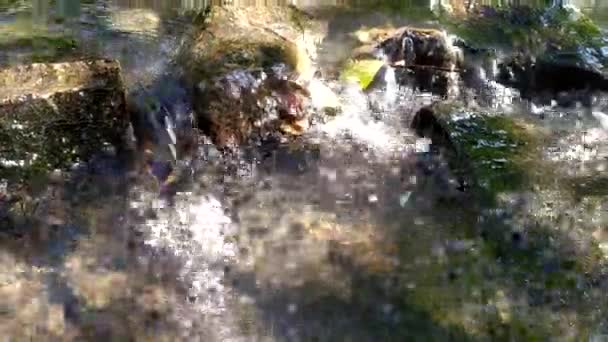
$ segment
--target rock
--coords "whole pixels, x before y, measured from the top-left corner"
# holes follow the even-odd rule
[[[457,81],[456,72],[462,68],[462,54],[460,49],[453,45],[451,38],[443,31],[410,27],[403,27],[398,29],[389,28],[383,29],[374,29],[366,31],[358,31],[356,36],[363,45],[354,49],[354,59],[372,59],[381,57],[387,64],[401,69],[399,75],[400,83],[408,84],[417,89],[439,93],[441,95],[448,95],[453,85]]]
[[[411,126],[416,130],[417,134],[432,139],[433,144],[444,148],[451,165],[460,175],[461,181],[474,186],[482,194],[494,197],[500,193],[519,193],[527,191],[548,192],[558,193],[563,201],[574,199],[591,198],[605,195],[607,189],[604,175],[608,150],[605,131],[601,128],[592,128],[581,130],[578,117],[572,116],[561,119],[560,130],[555,129],[555,122],[551,123],[531,116],[521,116],[515,117],[499,112],[492,112],[467,108],[457,103],[438,103],[421,109],[415,116]],[[601,121],[603,113],[594,112],[593,116]]]
[[[221,77],[215,78],[211,84],[200,85],[200,92],[196,100],[199,127],[207,134],[218,147],[235,147],[265,138],[276,133],[280,129],[285,133],[293,133],[300,134],[308,126],[305,122],[308,112],[310,93],[293,81],[283,78],[280,73],[266,72],[262,70],[235,70]]]
[[[56,169],[67,169],[79,161],[84,161],[107,146],[124,148],[124,136],[129,125],[129,119],[125,106],[125,95],[121,77],[121,70],[118,62],[107,60],[93,60],[67,63],[22,65],[0,70],[0,146],[11,147],[0,149],[0,159],[2,163],[0,170],[0,178],[20,179],[35,174],[44,173]]]
[[[390,64],[396,64],[402,63],[406,66],[430,66],[447,70],[452,70],[461,66],[461,56],[458,51],[453,45],[446,32],[433,29],[427,29],[407,27],[403,27],[393,33],[391,37],[381,42],[378,47],[385,55]]]
[[[3,23],[0,27],[0,67],[21,64],[37,62],[55,62],[73,60],[83,52],[75,36],[64,30],[55,30],[51,28],[43,30],[35,29],[25,30],[18,23]]]
[[[480,211],[479,226],[484,241],[492,241],[488,244],[503,261],[524,267],[540,251],[546,254],[561,252],[568,256],[573,269],[593,270],[600,266],[598,255],[599,247],[596,240],[602,238],[597,230],[599,222],[605,218],[607,180],[602,172],[582,177],[579,172],[570,173],[588,165],[593,161],[588,159],[576,160],[563,152],[573,140],[563,139],[577,131],[573,124],[566,135],[560,130],[543,127],[544,121],[520,116],[516,118],[499,112],[487,112],[469,109],[457,103],[438,103],[420,110],[416,115],[412,125],[420,135],[432,137],[433,143],[443,147],[450,166],[464,185],[470,185],[469,192],[476,200],[470,201],[471,209]],[[554,273],[552,282],[560,282],[559,288],[573,288],[563,281],[568,272]],[[537,270],[548,262],[542,259],[531,270]],[[554,158],[555,154],[564,154],[562,161]]]
[[[276,133],[299,134],[308,126],[307,121],[311,85],[315,71],[312,61],[316,51],[315,37],[323,31],[313,19],[295,8],[269,7],[260,8],[256,7],[237,8],[229,7],[213,7],[202,25],[195,30],[193,42],[186,44],[179,60],[184,66],[190,82],[195,88],[195,109],[199,126],[219,147],[238,146]],[[315,91],[315,107],[327,108],[336,105],[328,100],[327,91]]]
[[[186,44],[180,56],[180,63],[185,66],[192,84],[197,84],[202,80],[207,80],[237,69],[260,68],[269,68],[279,63],[283,63],[303,77],[304,81],[310,80],[314,72],[312,60],[315,56],[316,43],[324,34],[323,25],[301,11],[291,7],[229,7],[213,7],[202,24],[198,24],[193,33],[193,39]]]
[[[530,129],[526,123],[494,113],[478,112],[469,110],[458,104],[439,103],[431,106],[422,108],[413,119],[412,126],[419,135],[431,138],[434,144],[445,148],[452,167],[460,174],[461,182],[472,185],[483,194],[495,195],[500,192],[518,190],[530,185],[526,183],[529,178],[528,171],[540,154],[536,146],[539,133]]]
[[[574,95],[582,95],[582,98],[573,97],[574,101],[579,100],[586,106],[591,106],[591,96],[597,91],[608,92],[608,80],[604,72],[595,66],[588,63],[576,53],[562,53],[547,54],[536,58],[528,56],[517,55],[505,61],[499,65],[498,81],[506,85],[518,89],[524,99],[538,100],[542,95],[547,96],[551,99],[556,99],[559,93],[565,92]]]

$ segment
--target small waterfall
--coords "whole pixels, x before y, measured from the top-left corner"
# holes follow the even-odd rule
[[[385,73],[384,79],[386,86],[385,95],[385,99],[386,103],[394,103],[396,100],[398,95],[399,89],[397,82],[395,73],[395,69],[387,65]]]

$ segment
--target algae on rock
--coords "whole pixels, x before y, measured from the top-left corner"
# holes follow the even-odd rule
[[[431,107],[426,107],[418,112],[412,124],[420,135],[432,135],[436,143],[442,144],[450,149],[453,155],[452,162],[455,168],[463,172],[468,182],[482,187],[487,192],[494,196],[498,193],[506,191],[523,190],[525,186],[530,186],[530,169],[539,158],[540,154],[536,145],[536,141],[543,132],[534,130],[524,122],[516,119],[489,113],[475,112],[455,104],[437,104]]]

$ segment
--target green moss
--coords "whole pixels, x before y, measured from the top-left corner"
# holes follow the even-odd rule
[[[369,86],[380,69],[384,65],[383,61],[372,59],[364,60],[348,61],[344,67],[340,76],[342,80],[349,81],[353,81],[358,83],[361,89],[365,89]]]
[[[244,69],[267,68],[278,63],[284,63],[290,67],[295,68],[297,61],[292,48],[286,44],[275,43],[246,42],[234,40],[217,40],[212,42],[207,46],[207,50],[204,54],[205,58],[201,58],[199,62],[194,65],[194,70],[200,79],[209,79],[214,77],[236,69]]]
[[[366,0],[361,1],[357,1],[353,8],[360,11],[365,12],[371,11],[385,13],[390,15],[408,19],[417,22],[432,20],[437,18],[437,16],[429,7],[427,2],[423,2],[418,4],[412,4],[411,2],[397,1],[388,1]]]
[[[584,15],[574,19],[567,10],[555,10],[547,14],[546,9],[536,8],[506,8],[504,9],[497,9],[495,15],[481,16],[473,16],[462,20],[458,18],[441,17],[440,21],[451,31],[475,46],[502,46],[510,48],[520,48],[528,51],[539,52],[545,47],[545,42],[549,41],[562,48],[568,49],[580,46],[586,46],[594,48],[600,47],[602,37],[600,28],[588,17]],[[547,22],[543,25],[543,16]]]
[[[22,27],[18,25],[6,25],[0,28],[0,50],[4,52],[15,52],[24,53],[29,61],[36,62],[50,62],[55,61],[67,56],[78,53],[78,43],[73,37],[60,33],[54,33],[32,27]]]
[[[0,0],[0,12],[4,10],[5,10],[17,7],[19,5],[21,5],[25,2],[22,0]]]
[[[469,113],[465,111],[455,111],[448,109],[440,115],[440,121],[449,135],[450,140],[458,155],[457,160],[464,165],[460,166],[471,170],[476,184],[482,188],[482,192],[486,193],[492,198],[498,193],[508,191],[519,190],[528,185],[527,170],[529,161],[534,159],[536,151],[533,137],[527,129],[519,122],[513,119],[501,116],[481,113]]]

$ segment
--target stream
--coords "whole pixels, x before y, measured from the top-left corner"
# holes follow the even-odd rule
[[[102,153],[87,165],[76,166],[68,181],[52,182],[40,194],[41,206],[35,209],[36,220],[20,222],[21,233],[0,233],[0,334],[8,341],[34,340],[147,341],[416,341],[545,340],[574,341],[584,335],[591,341],[604,341],[608,335],[605,290],[608,285],[605,268],[586,279],[581,270],[566,281],[575,285],[549,288],[542,282],[561,269],[554,248],[521,249],[532,266],[511,263],[508,253],[494,253],[494,244],[483,233],[499,226],[512,244],[504,248],[516,250],[527,243],[527,236],[518,230],[519,218],[513,208],[490,208],[463,189],[442,150],[416,134],[410,125],[417,111],[439,98],[435,95],[398,83],[397,69],[387,68],[381,87],[365,93],[352,84],[329,77],[312,80],[332,89],[343,105],[342,113],[331,120],[318,122],[296,140],[243,149],[232,156],[218,150],[206,137],[175,166],[179,180],[170,199],[160,195],[156,179],[151,175],[134,174],[122,158]],[[45,34],[67,34],[79,43],[78,54],[108,57],[120,61],[129,98],[136,106],[150,108],[143,119],[157,135],[157,156],[171,156],[161,118],[167,114],[179,129],[189,130],[192,118],[191,90],[182,82],[183,72],[174,60],[189,32],[189,11],[195,4],[176,8],[111,1],[32,1],[34,8],[24,1],[10,11],[0,11],[0,34],[27,35],[43,26]],[[485,95],[476,98],[483,107],[537,120],[542,127],[564,133],[559,145],[544,152],[574,175],[604,168],[608,149],[606,129],[582,108],[541,107],[520,99],[517,91],[500,85],[483,74]],[[44,53],[21,47],[0,52],[0,66],[45,57]],[[573,207],[562,224],[594,225],[607,219],[603,210],[595,216]],[[67,18],[52,25],[45,13],[59,13]],[[599,97],[593,111],[607,112],[608,103]],[[329,40],[324,47],[328,53],[341,47]],[[44,46],[54,53],[61,54],[60,48]]]

